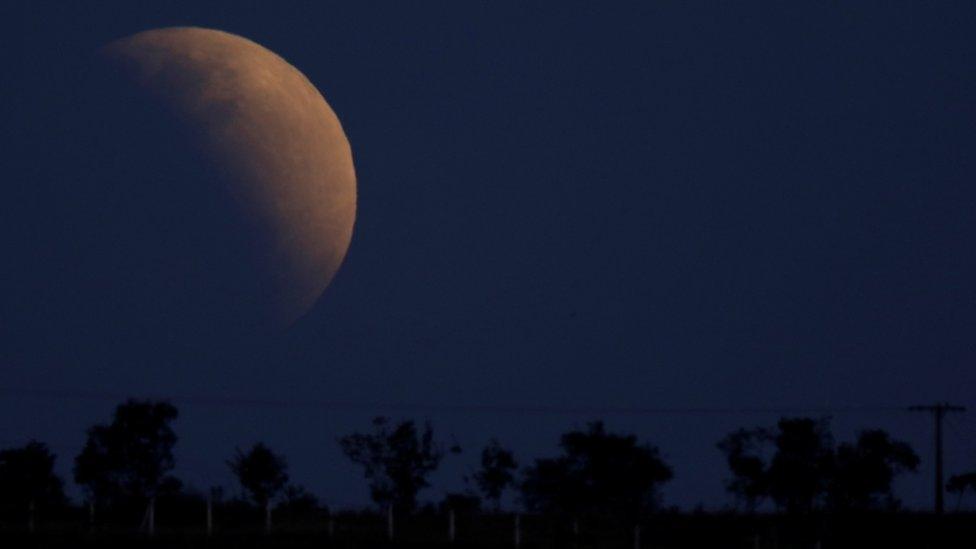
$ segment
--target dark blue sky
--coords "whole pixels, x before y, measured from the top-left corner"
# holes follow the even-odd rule
[[[14,264],[46,238],[21,229],[33,188],[64,184],[84,190],[85,173],[52,183],[44,166],[63,149],[72,62],[103,43],[148,28],[175,25],[209,26],[243,35],[275,51],[308,75],[336,110],[351,140],[359,179],[359,219],[346,263],[315,309],[283,337],[218,349],[79,349],[4,321],[0,441],[12,445],[32,436],[52,443],[65,474],[89,424],[107,419],[117,395],[195,397],[180,401],[179,473],[194,486],[231,482],[223,462],[237,446],[263,439],[289,456],[294,478],[332,504],[361,504],[368,498],[360,473],[342,459],[335,439],[378,413],[430,420],[447,441],[453,435],[467,451],[448,461],[426,497],[437,498],[474,464],[476,451],[493,435],[512,447],[523,462],[553,452],[560,432],[598,418],[660,446],[677,470],[664,501],[681,505],[724,505],[724,466],[713,444],[733,427],[775,423],[778,414],[677,413],[640,415],[518,412],[522,407],[803,408],[894,407],[944,399],[976,409],[976,289],[974,151],[976,143],[976,10],[971,3],[778,3],[760,4],[634,3],[387,3],[353,7],[320,3],[257,10],[233,4],[103,4],[55,6],[26,2],[3,10],[4,243]],[[861,427],[883,427],[913,443],[924,459],[921,473],[898,487],[913,506],[931,502],[931,418],[906,412],[835,413],[835,435],[848,440]],[[954,416],[947,432],[947,472],[976,469],[976,420]],[[451,412],[388,410],[397,402],[436,406],[479,405],[513,410]],[[15,278],[5,286],[7,316],[31,302]],[[376,409],[289,404],[310,402],[378,403]]]

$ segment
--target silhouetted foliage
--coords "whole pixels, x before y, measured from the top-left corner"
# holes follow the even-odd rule
[[[259,442],[254,445],[248,452],[236,449],[236,455],[227,463],[243,488],[255,504],[262,508],[269,508],[271,502],[285,486],[288,481],[287,464],[283,456],[278,455],[265,445]]]
[[[474,475],[475,480],[485,499],[491,502],[494,509],[498,509],[500,505],[500,499],[505,489],[514,483],[514,473],[517,469],[518,465],[512,452],[502,447],[496,439],[491,439],[481,454],[481,467]]]
[[[314,495],[308,492],[303,486],[291,484],[283,489],[281,500],[275,508],[276,511],[293,520],[303,517],[313,517],[321,509],[318,498]]]
[[[769,494],[779,507],[784,508],[789,512],[807,512],[813,509],[826,493],[831,465],[833,441],[829,429],[829,420],[825,419],[798,418],[788,419],[779,420],[777,432],[773,436],[776,452],[771,462],[768,473]]]
[[[969,490],[976,491],[976,472],[969,473],[950,476],[946,486],[947,491],[951,493],[960,493]]]
[[[725,453],[727,462],[733,478],[726,483],[726,487],[751,513],[768,494],[766,467],[762,454],[763,449],[771,440],[770,434],[764,429],[749,430],[741,429],[726,437],[718,443],[718,448]]]
[[[218,504],[224,501],[224,488],[221,486],[211,486],[209,489],[209,498],[213,503]]]
[[[907,443],[891,439],[887,432],[880,430],[868,430],[860,433],[855,444],[844,443],[839,445],[835,453],[832,475],[829,492],[829,501],[832,509],[839,510],[897,509],[901,503],[892,493],[892,480],[901,472],[916,472],[921,459]]]
[[[596,514],[617,517],[635,517],[656,507],[658,487],[673,477],[672,469],[659,457],[658,449],[649,445],[639,445],[635,436],[608,433],[601,422],[595,422],[585,431],[572,431],[562,435],[560,444],[564,455],[554,458],[536,460],[535,464],[527,469],[521,487],[523,498],[529,510],[573,515]]]
[[[734,477],[727,484],[727,489],[752,509],[766,496],[771,497],[778,507],[793,513],[810,511],[822,501],[827,491],[833,456],[832,439],[829,430],[829,423],[827,419],[816,420],[809,418],[782,418],[774,431],[761,429],[745,430],[741,429],[729,435],[717,445],[726,454],[727,462]],[[776,449],[771,461],[767,464],[760,453],[764,445],[771,441]]]
[[[827,505],[834,510],[894,509],[900,504],[891,491],[892,480],[899,474],[917,470],[919,458],[907,443],[891,439],[884,430],[863,430],[854,444],[844,443],[834,448],[827,419],[783,418],[772,432],[763,429],[739,430],[725,437],[717,446],[725,453],[732,477],[726,488],[752,510],[765,497],[770,496],[778,507],[792,513],[804,513]],[[773,443],[776,452],[768,463],[762,456],[762,448],[769,442]]]
[[[75,459],[74,477],[76,482],[84,487],[91,501],[121,503],[131,499],[151,499],[164,492],[179,490],[180,482],[168,474],[175,465],[172,449],[178,439],[170,425],[178,416],[177,408],[166,402],[159,402],[130,400],[116,408],[111,425],[95,425],[88,430],[88,438],[82,451]]]
[[[968,491],[976,492],[976,472],[971,472],[957,475],[953,475],[947,480],[946,489],[949,493],[957,494],[960,503],[965,493]]]
[[[455,513],[462,514],[473,514],[481,511],[481,500],[477,494],[467,492],[463,493],[447,493],[439,505],[439,510],[442,514],[452,509]]]
[[[428,422],[419,434],[413,421],[404,421],[390,428],[389,419],[377,416],[373,421],[373,434],[354,433],[343,437],[339,440],[343,451],[353,462],[363,467],[373,501],[382,507],[392,505],[399,509],[410,511],[416,508],[416,497],[419,491],[429,486],[427,478],[439,465],[444,454],[442,449],[434,442],[432,427]]]
[[[0,450],[0,504],[20,509],[35,509],[59,507],[66,503],[62,481],[54,472],[55,455],[51,453],[45,444],[31,440],[25,447]]]

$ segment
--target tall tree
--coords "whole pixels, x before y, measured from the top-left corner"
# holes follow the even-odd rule
[[[518,465],[511,451],[506,449],[495,439],[491,439],[486,447],[481,452],[481,467],[474,475],[475,480],[485,499],[492,502],[493,508],[497,511],[500,506],[500,500],[504,490],[514,482],[514,474]]]
[[[829,431],[829,419],[795,418],[783,418],[778,423],[778,429],[774,436],[776,452],[770,464],[767,476],[769,493],[778,506],[792,513],[808,512],[816,507],[822,500],[828,488],[829,474],[833,457],[833,439]]]
[[[838,446],[834,461],[829,493],[831,507],[838,510],[896,509],[900,503],[892,492],[892,482],[897,475],[906,472],[916,472],[920,461],[919,457],[907,443],[892,439],[887,432],[878,429],[862,431],[854,444],[845,443]]]
[[[726,436],[717,446],[725,455],[732,477],[726,484],[726,488],[752,513],[768,494],[767,477],[767,465],[762,454],[764,448],[771,440],[771,434],[766,429],[755,429],[751,430],[741,429]]]
[[[259,441],[247,452],[237,449],[235,457],[227,462],[230,468],[243,488],[255,503],[265,511],[265,531],[270,533],[271,525],[271,503],[288,481],[287,466],[285,458],[275,453],[265,445]]]
[[[355,433],[342,437],[339,441],[343,451],[350,460],[363,467],[373,501],[382,507],[393,506],[404,511],[412,511],[416,506],[416,498],[419,491],[429,486],[428,477],[439,466],[444,454],[442,449],[434,440],[432,428],[428,422],[422,431],[418,431],[413,421],[404,421],[392,426],[386,417],[375,417],[373,421],[373,433]]]
[[[55,455],[51,453],[45,444],[31,440],[25,447],[0,450],[0,503],[21,510],[28,510],[29,527],[33,530],[35,522],[35,515],[38,509],[56,507],[64,504],[63,482],[54,472]]]
[[[585,431],[572,431],[562,435],[560,445],[564,454],[556,458],[540,459],[527,469],[521,487],[524,501],[531,510],[575,515],[584,514],[595,514],[632,519],[657,505],[657,489],[673,477],[672,469],[662,460],[656,447],[638,444],[636,436],[608,433],[601,422],[595,422]]]
[[[160,493],[177,489],[180,483],[168,473],[174,468],[175,460],[172,451],[177,438],[170,424],[178,417],[177,409],[167,402],[129,400],[116,408],[112,422],[107,425],[96,425],[89,429],[86,444],[75,460],[74,480],[83,487],[92,501],[120,504],[135,500],[148,501],[149,527],[151,531],[155,499]]]

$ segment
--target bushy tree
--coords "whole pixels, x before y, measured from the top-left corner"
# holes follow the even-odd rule
[[[284,457],[277,454],[264,444],[259,442],[246,452],[238,448],[234,457],[227,462],[229,467],[243,488],[256,505],[265,510],[265,531],[271,531],[271,505],[274,499],[278,495],[288,482],[287,463]]]
[[[45,444],[33,440],[23,447],[0,450],[0,502],[3,506],[28,511],[31,527],[33,527],[35,514],[38,509],[54,508],[65,504],[62,481],[54,472],[55,455],[51,453]]]
[[[431,425],[427,423],[422,431],[418,431],[413,421],[403,421],[393,426],[386,417],[375,417],[373,421],[373,433],[355,433],[342,437],[339,442],[345,455],[355,463],[363,467],[373,501],[382,507],[392,506],[405,511],[412,511],[416,506],[416,498],[419,491],[429,486],[428,477],[439,466],[444,454],[440,446],[435,442]]]
[[[899,474],[916,471],[919,458],[907,443],[894,440],[883,430],[868,430],[861,433],[855,443],[843,443],[835,448],[827,419],[783,418],[774,430],[757,429],[736,431],[724,438],[718,446],[725,453],[732,477],[726,488],[751,509],[764,497],[771,497],[777,507],[791,513],[802,513],[826,506],[836,510],[863,510],[875,508],[895,508],[898,504],[891,491],[892,480]],[[768,464],[762,455],[762,446],[771,442],[775,451]]]
[[[838,446],[835,455],[829,493],[831,506],[838,510],[896,509],[900,506],[900,501],[892,494],[892,482],[899,473],[917,471],[920,459],[913,449],[906,443],[894,440],[884,430],[868,430],[860,433],[855,444],[844,443]]]
[[[572,431],[562,435],[560,445],[564,454],[555,458],[539,459],[526,470],[521,489],[524,501],[530,510],[573,515],[594,514],[631,519],[656,506],[659,486],[673,478],[672,469],[661,459],[658,449],[652,446],[638,444],[636,436],[607,433],[602,422],[594,422],[584,431]]]
[[[167,402],[129,400],[116,408],[112,422],[107,425],[96,425],[89,429],[85,446],[75,460],[74,475],[75,481],[83,487],[92,501],[115,503],[124,503],[133,499],[153,501],[161,492],[177,490],[180,482],[168,474],[176,464],[172,451],[177,438],[170,424],[178,417],[177,409]]]
[[[726,484],[727,490],[733,494],[750,512],[754,511],[768,493],[766,473],[766,465],[763,455],[763,449],[772,440],[769,432],[764,429],[756,429],[750,430],[740,429],[726,436],[717,446],[725,455],[732,477]]]
[[[505,489],[514,482],[514,474],[518,466],[513,454],[502,446],[496,439],[492,439],[481,453],[481,466],[474,476],[475,480],[485,499],[492,502],[494,510],[499,509],[501,497]]]
[[[447,493],[439,505],[439,512],[444,513],[449,511],[453,511],[460,514],[470,514],[477,513],[481,508],[481,500],[476,494],[468,492],[460,493]]]
[[[767,474],[767,483],[770,495],[777,505],[793,513],[806,512],[812,510],[822,499],[826,493],[833,454],[832,449],[833,443],[827,419],[793,418],[779,420],[777,431],[773,438],[776,450]]]
[[[275,508],[276,512],[281,512],[294,519],[298,517],[314,515],[320,508],[319,500],[315,495],[309,492],[301,485],[290,484],[284,488],[281,496],[281,500]]]
[[[960,504],[964,494],[968,491],[976,492],[976,472],[971,472],[951,476],[948,481],[945,489],[950,493],[956,494]]]

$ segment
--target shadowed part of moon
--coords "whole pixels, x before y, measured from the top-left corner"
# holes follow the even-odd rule
[[[75,298],[83,308],[86,296],[99,296],[100,317],[139,323],[148,330],[167,329],[197,333],[286,326],[307,311],[331,281],[345,256],[352,234],[356,207],[356,183],[350,147],[337,117],[315,87],[295,68],[259,44],[225,32],[196,28],[169,28],[142,32],[106,45],[81,91],[88,126],[78,132],[76,167],[86,174],[92,188],[69,190],[78,206],[65,219],[74,243],[67,247],[74,256],[83,290]]]

